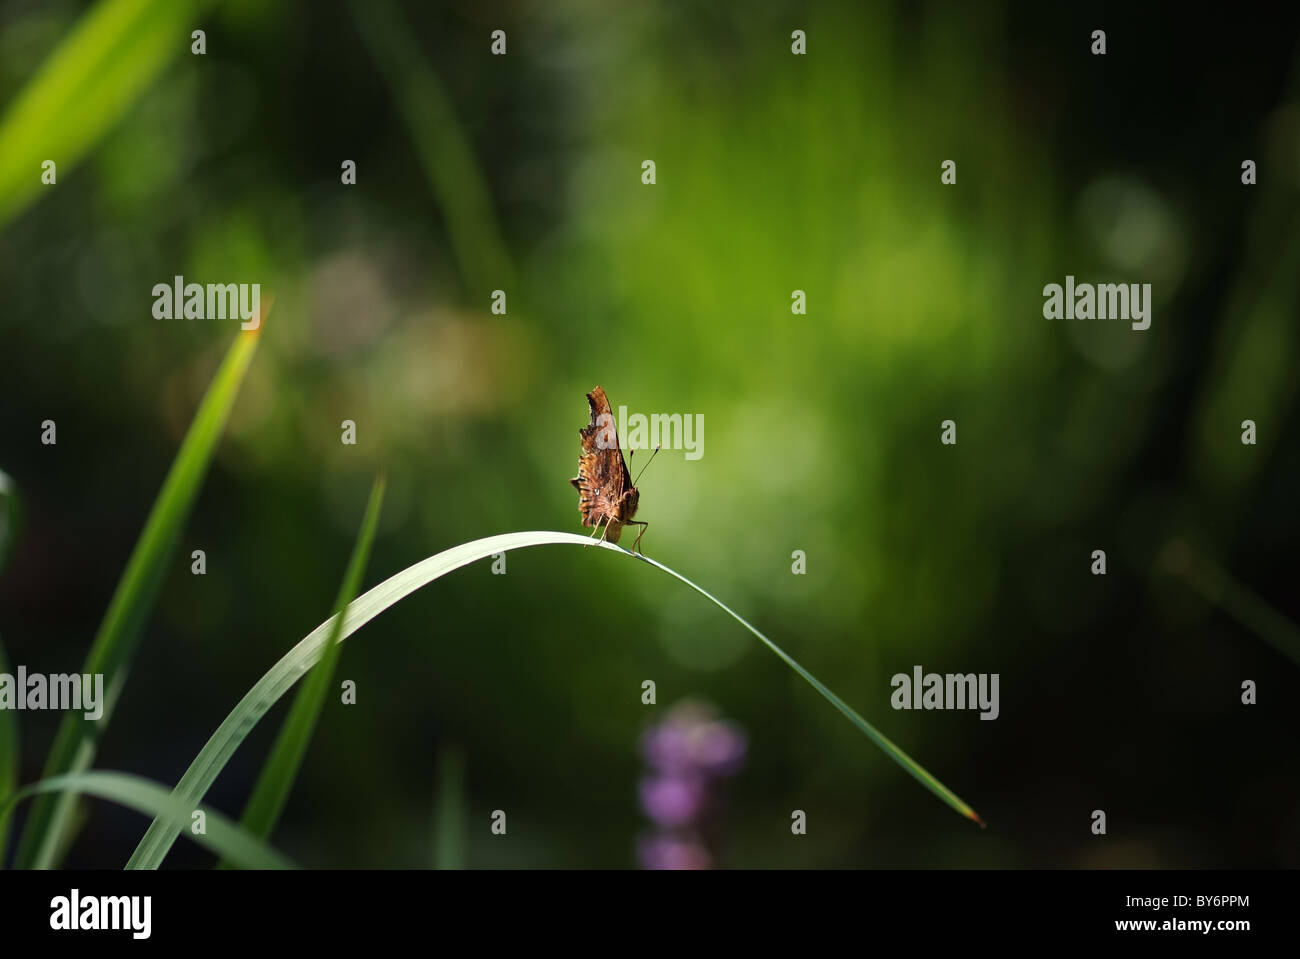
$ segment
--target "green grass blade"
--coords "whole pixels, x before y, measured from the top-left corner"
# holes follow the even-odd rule
[[[1281,654],[1300,665],[1300,628],[1274,607],[1249,589],[1215,561],[1197,551],[1185,540],[1177,539],[1169,542],[1162,552],[1161,559],[1165,572],[1181,578],[1206,600],[1217,606],[1241,625],[1269,643]]]
[[[183,53],[189,56],[190,33],[209,0],[102,0],[87,12],[46,60],[33,78],[18,92],[0,121],[0,228],[23,210],[40,191],[52,188],[41,183],[42,161],[54,160],[60,184],[79,160],[129,109],[141,93],[160,74],[172,58]]]
[[[499,229],[489,189],[448,94],[420,49],[398,6],[387,0],[352,0],[350,8],[361,38],[389,87],[413,140],[426,177],[446,219],[447,231],[465,287],[480,296],[485,304],[490,289],[509,289],[513,267]]]
[[[187,519],[259,339],[260,331],[239,333],[210,385],[160,491],[108,608],[81,672],[104,675],[106,691],[104,712],[98,721],[86,720],[80,712],[68,712],[61,722],[44,770],[44,779],[87,769],[93,760],[98,739],[107,725],[125,679],[125,667],[136,645],[168,563],[176,538]],[[68,827],[68,815],[75,801],[75,791],[41,795],[35,800],[19,845],[14,864],[26,868],[49,868],[55,864]]]
[[[0,710],[0,804],[4,803],[16,787],[19,773],[19,739],[16,710]],[[7,474],[0,470],[0,573],[2,573],[17,537],[20,518],[19,503],[15,485]],[[11,824],[11,810],[0,811],[0,868],[4,867]],[[10,668],[3,642],[0,640],[0,673],[10,673]]]
[[[182,804],[164,787],[145,779],[124,773],[101,771],[90,771],[45,779],[22,789],[5,803],[3,812],[7,813],[16,802],[32,796],[71,792],[104,798],[147,815],[159,817],[191,836],[196,842],[242,866],[263,869],[296,869],[293,863],[216,811],[195,805]],[[204,812],[204,832],[196,834],[192,828],[194,811]]]
[[[438,801],[435,816],[435,868],[442,870],[459,870],[465,868],[465,841],[467,816],[465,794],[465,765],[464,754],[459,748],[449,747],[440,753],[438,761],[437,778]]]
[[[667,567],[606,542],[593,541],[587,536],[563,532],[529,531],[497,535],[462,544],[425,559],[385,580],[352,602],[336,642],[342,642],[380,613],[429,583],[458,568],[502,552],[541,545],[564,544],[607,549],[624,556],[639,559],[666,572],[695,589],[754,633],[892,758],[950,807],[983,826],[978,814],[852,710],[770,640],[710,594]],[[192,804],[200,801],[240,744],[271,707],[321,658],[323,648],[334,631],[336,617],[331,617],[292,648],[248,691],[200,751],[175,788],[175,793],[183,803]],[[158,868],[174,840],[176,831],[156,820],[148,829],[128,863],[128,868]]]
[[[21,520],[21,505],[15,484],[7,474],[0,470],[0,574],[4,570],[17,538]]]
[[[688,585],[731,616],[760,640],[858,728],[892,759],[942,801],[957,812],[984,827],[985,823],[971,808],[923,767],[912,759],[777,645],[732,609],[705,590],[677,572],[646,556],[638,555],[636,557]]]
[[[333,626],[321,659],[301,687],[247,804],[241,822],[250,835],[269,838],[282,812],[317,724],[325,699],[331,689],[337,663],[343,645],[337,641],[345,619],[342,615],[358,592],[377,526],[385,488],[384,476],[380,474],[374,482],[357,540],[343,578],[334,608]],[[223,861],[222,866],[234,865]]]
[[[12,810],[8,806],[8,799],[16,788],[19,771],[19,743],[16,710],[6,709],[0,711],[0,869],[4,866]],[[3,642],[0,642],[0,673],[10,673],[10,668]]]

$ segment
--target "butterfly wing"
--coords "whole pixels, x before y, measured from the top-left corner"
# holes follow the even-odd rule
[[[579,475],[570,482],[580,492],[579,508],[583,516],[583,527],[594,527],[599,521],[608,524],[606,538],[612,542],[618,542],[622,524],[631,514],[624,515],[627,502],[625,492],[632,489],[632,480],[622,453],[615,423],[607,396],[600,386],[587,394],[590,411],[590,423],[580,430],[583,452],[579,460]]]

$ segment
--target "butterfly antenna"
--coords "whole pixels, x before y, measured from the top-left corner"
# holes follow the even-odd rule
[[[635,487],[639,481],[640,477],[648,467],[660,450],[661,446],[656,446],[656,447],[650,458],[637,476],[632,485]],[[635,451],[632,451],[633,455]]]

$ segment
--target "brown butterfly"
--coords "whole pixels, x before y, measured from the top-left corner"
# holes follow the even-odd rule
[[[639,493],[634,484],[621,451],[611,407],[603,388],[596,386],[587,396],[590,409],[590,424],[580,429],[583,452],[579,460],[579,475],[570,481],[580,494],[579,506],[584,527],[594,527],[592,537],[604,525],[603,539],[617,544],[623,525],[641,526],[632,551],[637,550],[648,523],[632,519],[638,507]]]

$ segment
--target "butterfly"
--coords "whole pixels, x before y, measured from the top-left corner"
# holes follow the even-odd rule
[[[635,553],[648,526],[647,522],[633,520],[639,504],[639,493],[630,475],[621,450],[609,401],[602,387],[598,386],[586,395],[590,410],[590,423],[580,430],[582,453],[579,460],[579,475],[569,482],[579,491],[579,507],[584,527],[594,527],[592,536],[604,526],[601,538],[617,544],[623,525],[637,525],[641,527],[633,546]]]

